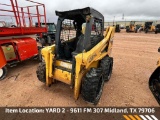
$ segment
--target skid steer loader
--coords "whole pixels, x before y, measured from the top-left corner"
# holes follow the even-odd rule
[[[127,33],[132,32],[133,32],[137,33],[137,29],[138,30],[135,25],[135,21],[131,21],[129,25],[127,26],[126,27],[126,31]]]
[[[118,24],[116,24],[115,28],[115,32],[120,32],[121,30],[120,29],[120,25]]]
[[[40,63],[36,71],[38,79],[42,82],[46,83],[47,86],[49,86],[56,81],[60,81],[70,85],[70,87],[74,89],[74,99],[78,99],[80,93],[85,101],[96,105],[101,97],[104,82],[109,80],[111,76],[113,63],[113,59],[114,58],[110,57],[115,29],[114,27],[107,28],[105,34],[103,34],[104,24],[104,18],[102,14],[96,10],[87,6],[86,8],[60,12],[56,10],[56,15],[59,17],[57,22],[55,43],[54,45],[43,48],[41,52],[44,60],[44,62]]]
[[[155,27],[155,34],[160,33],[160,24],[157,24]]]
[[[155,32],[155,35],[156,34],[155,30],[156,32],[156,30],[155,26],[153,22],[153,21],[149,22],[145,22],[144,27],[145,34],[146,33],[151,32]]]
[[[159,104],[160,106],[160,58],[157,63],[157,67],[155,71],[154,71],[150,77],[149,82],[149,87],[154,96]],[[158,52],[160,52],[160,48],[159,47]]]

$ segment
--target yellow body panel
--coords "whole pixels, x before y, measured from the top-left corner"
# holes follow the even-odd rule
[[[90,68],[95,67],[95,68],[98,67],[99,63],[100,60],[105,56],[110,56],[112,48],[114,33],[115,29],[114,27],[110,27],[106,29],[106,32],[104,36],[104,39],[100,41],[97,45],[93,47],[90,51],[81,53],[75,56],[76,63],[75,68],[75,73],[73,86],[74,88],[74,98],[77,100],[80,92],[81,82],[83,78],[83,77]],[[46,66],[46,84],[48,87],[52,83],[54,79],[61,81],[67,84],[72,85],[72,79],[71,81],[72,76],[71,72],[72,68],[72,63],[60,60],[53,60],[55,59],[54,56],[55,45],[54,45],[42,49],[42,54],[45,60]],[[105,50],[107,46],[107,48],[109,49]]]
[[[46,65],[46,84],[47,86],[51,85],[53,81],[52,80],[52,75],[53,77],[52,72],[53,68],[52,70],[53,63],[54,55],[53,53],[55,49],[55,45],[53,45],[51,46],[46,47],[41,50],[42,57],[44,58]]]
[[[150,31],[155,31],[155,27],[156,26],[152,25]]]
[[[79,56],[83,56],[83,63],[81,64],[86,65],[86,69],[93,61],[100,59],[98,58],[102,58],[107,55],[109,56],[111,52],[113,42],[114,28],[115,27],[111,27],[108,32],[107,34],[108,34],[103,40],[92,49],[90,51],[79,54]],[[109,51],[104,51],[104,48],[108,45],[109,45],[108,50]]]
[[[134,31],[135,30],[135,26],[131,25],[130,28],[131,31]]]
[[[55,68],[53,73],[54,79],[58,80],[67,84],[71,85],[71,73],[66,71],[64,71],[60,69]]]
[[[76,74],[75,78],[74,95],[75,99],[77,99],[79,95],[81,83],[82,78],[85,74],[87,71],[88,70],[90,69],[93,64],[91,64],[96,62],[98,63],[98,60],[102,59],[103,57],[107,55],[109,56],[112,48],[110,47],[112,47],[113,39],[115,28],[113,27],[111,27],[106,30],[106,35],[104,39],[100,42],[92,49],[90,51],[79,54],[75,57],[76,59]],[[104,46],[106,46],[109,45],[108,50],[109,51],[105,52],[103,51]],[[80,65],[86,66],[85,67],[85,69],[83,70]],[[95,67],[97,67],[97,63]]]

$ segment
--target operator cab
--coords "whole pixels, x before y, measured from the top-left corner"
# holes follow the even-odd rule
[[[131,25],[135,26],[133,25],[135,25],[135,21],[131,21],[130,24]]]
[[[80,53],[89,51],[91,49],[101,40],[103,39],[104,19],[103,15],[97,11],[89,7],[86,7],[86,8],[60,12],[56,11],[56,15],[59,16],[57,25],[56,40],[56,59],[60,59],[70,61],[74,58],[74,56]]]
[[[153,23],[154,22],[145,22],[145,29],[150,29]]]

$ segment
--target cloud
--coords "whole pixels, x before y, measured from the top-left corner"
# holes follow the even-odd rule
[[[54,11],[57,10],[69,10],[79,8],[87,7],[89,6],[94,8],[101,12],[105,17],[105,20],[113,20],[114,15],[115,17],[115,19],[118,20],[122,20],[122,14],[124,14],[124,18],[129,20],[130,19],[137,19],[141,20],[154,19],[160,19],[160,15],[159,13],[160,9],[159,4],[160,6],[160,0],[120,0],[98,0],[59,0],[57,1],[55,0],[37,0],[43,3],[44,2],[46,6],[47,13],[49,16],[53,16],[53,19],[55,15]]]
[[[101,12],[104,16],[105,17],[105,21],[112,21],[115,15],[115,20],[122,20],[122,16],[124,13],[124,19],[131,20],[135,20],[133,19],[140,20],[145,20],[152,19],[156,20],[160,19],[160,15],[159,13],[160,9],[159,4],[160,6],[160,0],[119,0],[78,0],[33,0],[42,3],[44,3],[46,7],[47,19],[50,21],[54,21],[54,23],[57,19],[56,15],[55,14],[55,10],[63,11],[68,10],[86,7],[92,7],[96,9]],[[24,5],[24,0],[18,0],[20,4],[20,5]],[[25,5],[27,5],[26,2]]]

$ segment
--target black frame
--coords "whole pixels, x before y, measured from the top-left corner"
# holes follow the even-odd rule
[[[59,57],[58,50],[59,52],[59,47],[58,49],[60,38],[61,30],[61,26],[64,19],[69,19],[74,20],[75,18],[79,20],[79,22],[82,22],[79,24],[82,24],[86,22],[86,25],[86,30],[84,30],[89,32],[85,32],[85,41],[84,39],[85,43],[81,43],[84,45],[84,49],[87,46],[91,35],[92,25],[94,20],[93,18],[96,18],[101,19],[102,23],[102,31],[104,28],[104,17],[101,13],[94,9],[89,7],[87,7],[82,9],[77,9],[68,11],[64,11],[60,12],[59,11],[55,11],[56,15],[59,16],[58,18],[56,30],[57,31],[56,34],[55,41],[56,39],[55,45],[56,43],[56,52],[55,50],[56,57]],[[93,16],[93,17],[92,16],[88,22],[87,23],[86,21],[86,17],[87,15]]]

